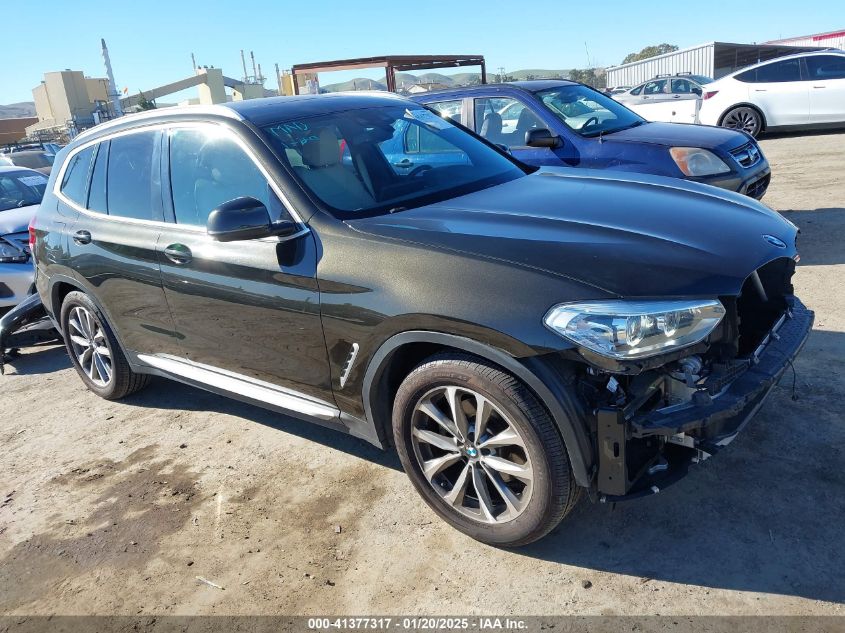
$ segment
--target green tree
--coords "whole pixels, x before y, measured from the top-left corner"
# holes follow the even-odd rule
[[[606,74],[603,68],[590,68],[588,69],[573,69],[569,71],[569,80],[576,81],[585,84],[597,89],[602,89],[606,87]]]
[[[623,59],[622,64],[625,64],[646,59],[667,53],[677,51],[679,47],[671,44],[663,43],[663,44],[648,46],[644,48],[638,53],[632,53],[628,55]]]
[[[158,108],[157,107],[154,101],[148,100],[143,93],[139,91],[139,99],[137,104],[139,111],[144,111],[154,109]]]

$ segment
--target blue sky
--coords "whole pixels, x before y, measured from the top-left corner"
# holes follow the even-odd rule
[[[464,0],[403,2],[311,0],[307,2],[284,2],[277,0],[149,0],[102,3],[43,0],[33,2],[3,2],[3,22],[8,25],[27,25],[19,30],[3,29],[3,68],[0,84],[0,104],[31,100],[31,91],[45,71],[71,68],[96,77],[105,75],[100,52],[100,37],[108,42],[118,87],[133,93],[191,75],[191,51],[199,64],[220,66],[228,76],[241,77],[240,49],[253,50],[266,75],[272,76],[274,62],[285,68],[295,63],[386,54],[483,54],[490,69],[553,68],[585,67],[588,60],[594,65],[617,65],[627,53],[664,41],[684,47],[711,40],[750,42],[845,29],[845,3],[841,0],[768,0],[764,3],[713,0],[693,2],[554,1],[506,2]],[[350,79],[350,73],[321,74],[321,84]],[[352,74],[378,78],[378,71]]]

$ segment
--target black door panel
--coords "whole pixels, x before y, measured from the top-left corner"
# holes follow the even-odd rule
[[[319,294],[316,281],[316,250],[311,233],[286,241],[267,239],[223,243],[214,241],[203,232],[173,226],[161,240],[160,261],[164,287],[184,354],[189,360],[292,389],[320,398],[332,400],[329,370],[320,317]],[[186,261],[172,261],[180,254],[190,253]],[[164,251],[171,248],[171,257]]]

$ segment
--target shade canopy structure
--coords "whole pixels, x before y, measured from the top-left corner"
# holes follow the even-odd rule
[[[486,83],[486,66],[484,57],[480,55],[392,55],[387,56],[359,58],[300,64],[294,65],[291,70],[293,77],[293,89],[295,94],[299,94],[298,76],[309,75],[325,72],[348,70],[359,68],[372,68],[381,67],[385,68],[387,87],[390,92],[396,92],[395,72],[404,72],[451,68],[469,66],[481,66],[481,83]]]

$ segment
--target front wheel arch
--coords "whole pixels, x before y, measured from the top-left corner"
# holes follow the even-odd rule
[[[377,433],[383,440],[392,436],[392,402],[395,391],[391,382],[391,371],[409,365],[416,366],[415,359],[421,361],[439,351],[460,351],[469,353],[495,364],[521,381],[530,389],[552,416],[564,442],[576,482],[581,486],[588,487],[591,481],[594,461],[592,445],[587,427],[577,405],[571,399],[571,394],[559,376],[543,364],[536,361],[525,364],[504,351],[465,337],[430,331],[407,331],[393,336],[382,344],[371,358],[364,377],[362,398],[367,418],[375,425]]]

